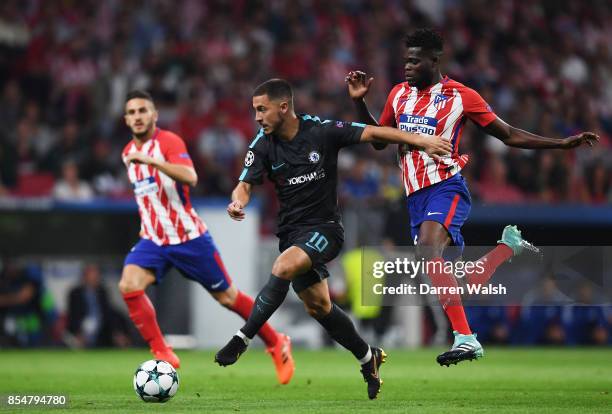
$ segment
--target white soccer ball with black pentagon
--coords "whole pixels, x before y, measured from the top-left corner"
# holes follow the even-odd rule
[[[133,383],[134,389],[137,394],[143,401],[150,402],[166,402],[176,394],[179,384],[178,374],[171,364],[162,360],[149,360],[142,363],[137,369],[134,375]]]

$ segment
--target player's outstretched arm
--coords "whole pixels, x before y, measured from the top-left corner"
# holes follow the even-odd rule
[[[530,149],[571,149],[585,144],[591,146],[595,145],[599,140],[599,136],[591,132],[584,132],[577,135],[561,139],[542,137],[514,127],[506,123],[498,117],[483,129],[489,134],[496,137],[509,146]]]
[[[438,136],[425,136],[406,132],[390,127],[378,127],[369,125],[364,128],[361,137],[361,142],[371,142],[375,140],[382,141],[388,143],[406,144],[414,146],[424,151],[435,159],[439,159],[439,156],[451,154],[452,146],[448,140]]]
[[[232,193],[232,200],[227,208],[228,215],[233,219],[237,221],[241,221],[245,219],[245,214],[244,209],[250,200],[252,185],[243,181],[241,181],[235,188]]]
[[[185,165],[175,164],[153,158],[145,154],[138,152],[134,152],[127,155],[125,159],[126,163],[132,162],[137,163],[146,164],[156,168],[174,180],[184,184],[187,184],[193,187],[197,184],[198,178],[197,174],[193,168]]]

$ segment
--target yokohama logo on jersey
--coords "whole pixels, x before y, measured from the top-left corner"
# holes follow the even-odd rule
[[[400,153],[400,166],[402,170],[402,177],[407,195],[421,189],[449,178],[458,173],[468,161],[468,155],[459,155],[459,143],[467,117],[481,126],[486,126],[497,117],[478,93],[460,83],[445,77],[442,81],[426,89],[419,91],[405,83],[398,84],[391,91],[379,121],[379,125],[394,126],[405,131],[431,136],[438,135],[450,140],[453,145],[453,151],[450,156],[442,157],[440,161],[435,161],[424,152],[415,149]]]
[[[153,167],[143,164],[130,163],[127,167],[129,179],[133,186],[141,220],[141,237],[150,240],[159,245],[178,244],[197,238],[206,231],[206,227],[193,208],[190,201],[188,185],[179,183]],[[139,151],[152,157],[173,163],[192,166],[190,158],[185,156],[186,152],[185,145],[179,137],[168,131],[158,130],[154,137],[146,142],[139,150],[132,141],[125,148],[122,155],[123,159],[130,153]]]

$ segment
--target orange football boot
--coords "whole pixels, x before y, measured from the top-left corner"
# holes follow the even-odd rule
[[[266,348],[266,352],[270,354],[274,362],[278,380],[280,384],[288,384],[292,377],[295,369],[295,365],[291,351],[291,342],[290,337],[284,334],[279,334],[277,342],[274,346]]]

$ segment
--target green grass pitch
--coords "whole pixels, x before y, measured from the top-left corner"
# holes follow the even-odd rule
[[[612,412],[612,349],[488,348],[484,359],[446,368],[435,364],[435,357],[440,349],[388,350],[388,361],[381,369],[384,384],[378,400],[369,402],[357,363],[348,352],[338,350],[316,351],[295,351],[296,373],[289,386],[277,385],[271,359],[260,349],[251,349],[233,367],[221,368],[213,363],[213,351],[179,351],[183,366],[179,371],[180,387],[176,396],[169,402],[154,406],[139,400],[132,388],[132,375],[138,364],[151,356],[144,350],[84,351],[77,352],[54,350],[32,351],[0,350],[0,394],[69,394],[70,408],[44,410],[49,413],[110,412],[133,413],[154,411],[173,413],[189,412],[334,413],[474,413],[481,412],[510,413],[523,412],[556,413],[562,412],[581,413]],[[0,410],[21,413],[43,411],[39,409],[17,409],[2,405]]]

